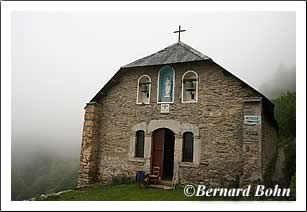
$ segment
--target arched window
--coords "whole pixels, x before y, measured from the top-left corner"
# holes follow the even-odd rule
[[[193,162],[193,149],[194,137],[192,132],[185,132],[183,135],[183,140],[182,157],[182,162]]]
[[[137,104],[149,104],[150,102],[151,83],[151,78],[147,75],[143,75],[138,79],[137,94]]]
[[[175,73],[172,67],[168,65],[166,65],[161,68],[158,74],[158,78],[157,97],[158,103],[173,103],[174,101],[174,89]]]
[[[143,159],[144,155],[144,131],[140,130],[139,129],[136,133],[135,149],[135,157],[142,157]]]
[[[194,71],[188,71],[184,73],[182,77],[182,103],[190,103],[197,102],[198,100],[198,76],[196,72]]]

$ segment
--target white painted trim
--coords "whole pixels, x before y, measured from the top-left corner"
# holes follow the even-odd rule
[[[174,103],[175,95],[175,71],[173,67],[169,65],[165,65],[161,67],[158,73],[157,88],[157,104],[164,104],[162,103],[170,104]],[[163,67],[165,67],[166,66],[170,66],[173,72],[173,84],[172,97],[172,101],[170,102],[159,102],[159,82],[160,72]]]
[[[198,101],[198,92],[199,78],[198,74],[193,70],[189,70],[185,72],[182,77],[181,82],[181,103],[185,104],[186,103],[197,103]],[[196,85],[196,97],[194,101],[184,101],[183,91],[184,85],[183,80],[186,74],[188,74],[189,73],[193,73],[196,77],[197,78]]]
[[[150,102],[146,103],[139,102],[139,84],[140,80],[144,77],[147,77],[150,82],[152,83],[150,76],[146,75],[143,75],[138,78],[137,87],[137,93],[136,104],[140,105],[145,104],[150,104],[151,90],[151,83],[149,86],[149,101]]]

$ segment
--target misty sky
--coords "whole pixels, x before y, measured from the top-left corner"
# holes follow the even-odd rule
[[[125,11],[112,11],[66,12],[62,12],[13,12],[12,17],[12,143],[17,144],[24,142],[30,142],[40,145],[53,145],[59,147],[80,146],[83,122],[84,106],[115,73],[119,68],[135,60],[148,55],[176,42],[178,37],[172,32],[177,29],[179,24],[188,31],[182,34],[181,40],[211,58],[216,62],[258,90],[265,84],[267,89],[274,85],[283,86],[276,81],[276,75],[295,77],[295,12],[202,12],[188,11],[184,12],[162,11]],[[283,71],[278,74],[279,67],[283,67]]]

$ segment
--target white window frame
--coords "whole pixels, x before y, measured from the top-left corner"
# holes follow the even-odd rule
[[[185,72],[182,77],[181,84],[181,102],[184,103],[197,103],[198,101],[198,92],[199,78],[197,73],[193,70],[189,70]],[[193,73],[196,77],[197,81],[196,79],[196,85],[195,100],[191,101],[184,101],[184,81],[183,83],[185,75],[189,73]]]
[[[150,76],[146,75],[142,75],[138,78],[137,87],[137,91],[136,104],[140,105],[144,104],[148,104],[146,105],[150,104],[151,92],[151,85],[150,83],[149,86],[149,102],[147,103],[139,102],[139,89],[140,81],[143,77],[147,77],[150,82],[151,83],[152,83]]]
[[[164,104],[164,103],[168,104],[172,104],[174,103],[175,95],[175,71],[173,67],[169,65],[165,65],[161,67],[158,73],[157,88],[157,104]],[[160,102],[159,99],[159,88],[160,80],[159,82],[161,69],[165,66],[170,66],[173,72],[173,79],[172,94],[172,101],[168,102]]]

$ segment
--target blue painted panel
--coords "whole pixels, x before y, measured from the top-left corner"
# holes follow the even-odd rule
[[[160,73],[159,80],[159,96],[158,98],[159,102],[172,102],[173,100],[173,84],[174,74],[173,70],[171,66],[163,66],[160,70],[159,75]]]

